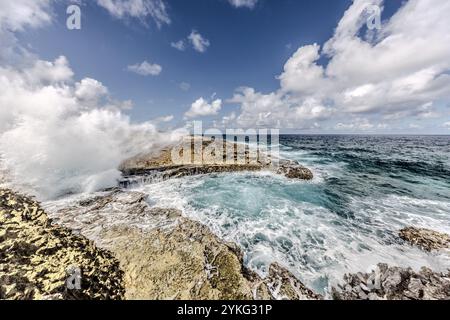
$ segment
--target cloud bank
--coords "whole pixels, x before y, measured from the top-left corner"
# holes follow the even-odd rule
[[[387,127],[384,122],[406,117],[428,118],[440,116],[434,109],[434,105],[450,97],[450,22],[450,1],[431,1],[409,0],[387,21],[383,23],[381,30],[364,32],[366,22],[364,12],[369,5],[383,6],[382,0],[355,0],[341,19],[332,37],[322,46],[315,44],[300,47],[285,64],[283,71],[278,77],[280,88],[274,92],[262,93],[253,88],[239,88],[230,102],[240,105],[240,113],[235,120],[237,125],[247,127],[268,126],[272,127],[306,129],[318,127],[323,122],[338,118],[346,118],[350,120],[349,124],[364,130]],[[326,59],[328,63],[320,64],[319,59]],[[342,122],[339,128],[346,128],[346,123]],[[369,126],[370,120],[377,122]]]

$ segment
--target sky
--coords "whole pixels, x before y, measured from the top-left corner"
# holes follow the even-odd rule
[[[87,105],[91,103],[79,97],[83,92],[109,108],[113,105],[133,123],[151,122],[165,129],[182,128],[194,120],[203,120],[205,125],[220,128],[277,128],[286,133],[387,134],[450,134],[450,2],[445,0],[343,0],[339,1],[325,0],[306,1],[286,0],[18,0],[0,0],[0,27],[19,57],[3,54],[1,65],[21,70],[38,61],[49,63],[56,69],[58,58],[61,68],[71,75],[56,83],[72,86],[78,100]],[[81,11],[81,30],[69,30],[66,25],[67,6],[77,4]],[[370,31],[366,25],[368,8],[375,5],[381,9],[381,27]]]

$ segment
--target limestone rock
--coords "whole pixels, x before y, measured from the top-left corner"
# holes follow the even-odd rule
[[[92,242],[81,236],[74,235],[69,229],[52,225],[52,221],[36,202],[6,189],[0,189],[0,299],[122,299],[124,292],[122,281],[123,272],[120,270],[118,261],[108,251],[96,248]],[[69,267],[79,267],[81,278],[81,289],[70,290],[65,283],[72,274],[68,273]]]
[[[428,251],[443,249],[450,249],[450,235],[423,228],[408,227],[400,230],[399,234],[400,238],[406,241],[412,245],[417,246],[423,250]]]
[[[308,169],[298,164],[297,162],[288,160],[274,159],[269,155],[259,150],[255,150],[248,148],[243,144],[231,143],[221,140],[212,140],[204,137],[201,143],[194,143],[198,138],[191,138],[193,141],[188,141],[187,145],[181,145],[190,152],[185,162],[177,163],[172,160],[172,153],[180,148],[180,145],[169,147],[150,154],[146,154],[138,155],[121,163],[120,169],[125,177],[121,182],[122,186],[127,187],[136,183],[148,182],[155,180],[164,180],[186,176],[215,173],[249,171],[257,171],[268,170],[287,177],[293,179],[309,180],[313,179],[313,173]],[[182,159],[183,152],[180,156]]]
[[[182,216],[180,211],[173,209],[151,208],[142,193],[129,191],[112,191],[101,196],[93,197],[65,207],[60,215],[54,211],[55,218],[61,216],[59,222],[73,228],[74,222],[70,217],[77,217],[86,212],[99,218],[82,220],[78,218],[75,226],[81,233],[98,240],[97,244],[102,246],[113,252],[125,273],[124,280],[126,299],[268,299],[316,299],[320,297],[310,291],[288,271],[277,265],[271,265],[268,278],[263,279],[243,265],[243,254],[237,245],[222,241],[205,226]],[[145,222],[148,227],[137,227],[135,221]],[[135,219],[120,221],[121,216]],[[114,223],[107,222],[112,218]]]
[[[344,276],[344,284],[332,289],[333,298],[341,300],[378,300],[382,299],[393,300],[450,300],[450,271],[446,273],[440,273],[434,272],[427,268],[423,268],[418,272],[414,272],[411,268],[389,267],[385,264],[379,264],[376,270],[369,274],[348,274]]]

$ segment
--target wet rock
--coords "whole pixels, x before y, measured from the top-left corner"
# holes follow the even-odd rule
[[[73,224],[73,220],[67,217],[79,217],[85,211],[102,219],[78,220],[76,227],[82,233],[95,240],[98,245],[112,251],[119,261],[124,272],[125,298],[130,299],[249,299],[316,299],[320,297],[309,290],[287,270],[278,265],[271,265],[268,277],[263,279],[243,265],[243,254],[236,244],[223,242],[202,224],[183,217],[180,211],[173,209],[151,208],[141,193],[129,191],[121,191],[83,200],[84,207],[77,203],[61,208],[64,219],[59,222],[70,228]],[[137,218],[122,221],[120,217]],[[137,227],[135,221],[143,221]],[[54,212],[55,217],[59,216],[59,212]],[[114,223],[107,223],[112,219]]]
[[[428,251],[443,249],[450,249],[450,235],[423,228],[408,227],[400,230],[399,234],[400,238],[413,245],[417,246],[423,250]]]
[[[319,300],[324,298],[320,295],[315,293],[311,290],[306,287],[305,285],[292,275],[289,271],[278,264],[276,262],[270,266],[269,271],[269,276],[263,281],[269,289],[271,294],[278,299],[289,300]]]
[[[332,288],[332,295],[334,299],[343,300],[378,300],[382,299],[393,300],[450,300],[450,271],[446,273],[438,273],[426,268],[422,268],[419,272],[414,272],[411,268],[389,267],[385,264],[379,264],[376,270],[369,274],[360,274],[359,276],[354,274],[348,274],[344,276],[344,284],[336,288]],[[364,294],[359,291],[363,287],[370,291],[364,290]]]
[[[74,235],[69,229],[52,225],[52,221],[42,209],[37,202],[8,190],[0,189],[0,299],[122,299],[124,292],[122,281],[123,273],[120,269],[118,261],[108,251],[96,248],[92,242],[81,236]],[[68,274],[67,269],[72,266],[78,266],[81,277],[81,289],[69,290],[66,282],[72,274]]]
[[[141,183],[156,180],[164,180],[186,176],[215,173],[249,171],[257,171],[268,170],[287,177],[293,179],[309,180],[313,179],[313,173],[308,169],[300,165],[294,161],[275,159],[268,155],[258,150],[252,151],[242,144],[233,143],[229,143],[222,140],[208,140],[202,141],[202,144],[195,145],[194,138],[185,148],[191,153],[182,164],[172,162],[172,152],[181,146],[178,145],[166,148],[154,153],[139,155],[125,161],[121,164],[120,169],[125,177],[121,182],[121,186],[127,187],[136,183]]]
[[[279,167],[276,172],[285,176],[290,179],[311,180],[313,179],[313,173],[309,169],[302,166],[292,161],[284,161],[280,163]]]

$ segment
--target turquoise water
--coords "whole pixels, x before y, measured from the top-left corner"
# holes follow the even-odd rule
[[[295,160],[307,166],[314,172],[315,178],[312,182],[290,180],[268,172],[221,174],[189,177],[146,185],[141,188],[149,194],[149,200],[152,205],[179,208],[187,216],[208,225],[214,232],[226,240],[238,243],[245,252],[245,264],[264,276],[270,263],[277,262],[288,268],[309,286],[318,292],[327,293],[330,287],[341,281],[343,275],[348,272],[367,272],[380,262],[403,266],[410,266],[417,269],[424,265],[440,271],[450,267],[450,257],[444,253],[426,253],[402,243],[397,236],[398,230],[406,226],[419,226],[450,233],[450,137],[383,137],[327,136],[282,136],[280,140],[282,157]]]

